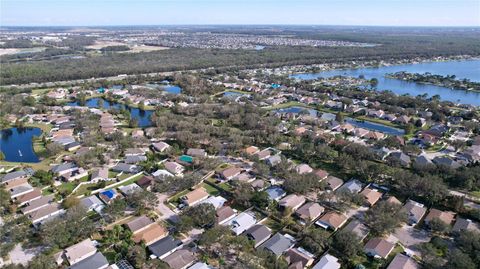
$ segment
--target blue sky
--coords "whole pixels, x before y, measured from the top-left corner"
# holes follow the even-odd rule
[[[138,25],[215,24],[306,24],[329,25],[375,25],[398,26],[480,26],[480,0],[106,0],[105,0],[0,0],[0,26],[53,26]]]

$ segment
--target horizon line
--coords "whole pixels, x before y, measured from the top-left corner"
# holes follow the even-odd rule
[[[148,27],[171,26],[308,26],[339,27],[389,27],[412,28],[467,28],[465,27],[474,28],[480,28],[480,25],[384,25],[378,24],[378,25],[346,24],[279,24],[274,23],[270,24],[250,24],[246,23],[214,24],[216,23],[208,24],[210,23],[204,24],[110,24],[88,25],[2,25],[0,22],[0,28],[13,27],[34,27],[38,28],[43,27],[84,27],[88,28],[93,27]]]

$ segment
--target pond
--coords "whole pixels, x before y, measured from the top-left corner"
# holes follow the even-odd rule
[[[25,128],[15,128],[5,129],[0,131],[0,149],[5,156],[5,161],[14,162],[36,163],[40,161],[33,148],[32,140],[34,137],[38,137],[42,134],[42,130],[39,128],[34,128],[29,127]]]
[[[150,118],[154,111],[152,110],[143,110],[136,108],[130,107],[126,105],[114,102],[109,101],[101,98],[93,98],[86,101],[86,106],[92,108],[96,108],[108,110],[109,109],[115,109],[119,110],[124,109],[129,110],[131,118],[135,118],[138,122],[138,127],[144,128],[152,126],[152,122]],[[80,106],[80,104],[76,101],[67,103],[67,106]],[[104,106],[100,107],[100,100],[103,100],[103,105]]]
[[[346,118],[345,121],[350,124],[356,127],[367,129],[369,130],[381,132],[390,135],[403,136],[406,132],[402,129],[400,129],[377,123],[366,121],[359,121],[352,118]]]
[[[442,100],[474,105],[480,105],[480,92],[475,92],[451,89],[449,88],[423,84],[388,78],[384,74],[404,71],[414,73],[422,73],[429,72],[433,74],[444,75],[455,75],[459,79],[465,78],[474,81],[480,81],[480,60],[475,60],[454,61],[438,62],[430,62],[415,64],[408,64],[379,67],[360,68],[356,69],[332,70],[315,73],[304,73],[291,75],[291,77],[300,79],[309,80],[322,77],[347,76],[356,77],[363,76],[367,79],[377,78],[379,82],[375,89],[384,90],[390,90],[395,93],[401,95],[407,94],[414,96],[428,94],[428,96],[439,95]]]
[[[391,135],[404,135],[405,133],[403,129],[396,128],[388,126],[383,124],[366,121],[358,121],[352,118],[346,117],[346,122],[356,127],[362,128],[374,131],[376,131]],[[291,107],[274,110],[275,112],[280,113],[294,113],[292,114],[307,113],[313,116],[319,116],[320,112],[314,109],[307,108],[298,106],[293,106]],[[335,114],[331,113],[322,113],[321,118],[327,121],[331,121],[335,120]]]
[[[279,109],[274,110],[275,112],[285,114],[289,113],[296,114],[304,113],[306,114],[310,114],[310,116],[316,116],[318,115],[318,111],[314,109],[307,108],[299,106],[292,106],[290,107]]]
[[[150,88],[159,89],[171,94],[179,94],[182,92],[182,88],[176,85],[172,85],[167,81],[162,81],[160,84],[156,83],[151,83],[145,84],[145,86]]]

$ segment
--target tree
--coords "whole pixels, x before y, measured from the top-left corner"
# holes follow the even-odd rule
[[[48,171],[41,170],[37,170],[34,174],[30,180],[31,181],[33,185],[37,186],[41,185],[42,186],[48,186],[53,184],[54,182],[53,178],[54,176],[52,172]]]
[[[188,207],[181,213],[180,217],[180,221],[185,220],[192,223],[194,227],[195,226],[201,228],[205,228],[212,227],[215,223],[216,220],[215,209],[213,205],[205,203],[206,204],[202,204],[192,207]]]
[[[439,234],[444,234],[450,231],[450,226],[438,218],[434,218],[429,222],[429,226],[432,231],[433,232]]]
[[[85,218],[86,210],[81,206],[77,206],[71,208],[63,215],[43,224],[40,229],[39,235],[43,244],[49,247],[53,247],[64,248],[74,244],[83,239],[88,237],[93,233],[95,226],[91,218]]]
[[[138,119],[134,117],[131,117],[129,120],[129,128],[137,128],[138,126]]]
[[[344,120],[344,116],[343,113],[339,112],[338,112],[335,117],[335,120],[340,123],[343,123],[345,119]]]
[[[0,152],[0,161],[4,160],[5,159],[5,155],[1,150]]]
[[[140,101],[138,105],[138,108],[141,110],[145,110],[145,105],[144,101]]]
[[[65,198],[62,203],[63,207],[68,209],[69,208],[75,207],[75,206],[79,205],[80,201],[77,197],[73,196],[68,196],[70,197]]]
[[[124,215],[127,205],[126,201],[123,199],[115,199],[103,209],[104,216],[106,217],[107,221],[113,221],[120,217]]]
[[[407,221],[407,214],[403,211],[401,206],[396,204],[385,201],[381,201],[372,208],[365,213],[365,222],[370,228],[372,233],[377,236],[381,236],[392,232],[403,223]]]
[[[64,148],[60,145],[56,143],[48,143],[46,146],[46,151],[47,155],[51,157],[56,155],[63,151]]]
[[[253,196],[254,191],[251,185],[245,182],[238,181],[237,183],[236,181],[235,189],[233,193],[234,203],[246,208],[250,207],[251,205],[251,200]]]
[[[262,191],[260,192],[255,192],[252,196],[251,200],[250,200],[253,205],[258,207],[259,208],[263,209],[267,208],[270,204],[270,200],[268,195],[266,192]]]
[[[470,256],[464,253],[458,249],[454,249],[448,254],[447,263],[445,266],[446,269],[473,269],[477,268],[478,264],[476,265],[472,259],[471,260]]]
[[[145,211],[155,208],[158,205],[159,201],[157,196],[153,193],[149,191],[141,190],[140,191],[136,191],[126,197],[126,201],[129,206],[133,208],[140,214],[145,213]]]
[[[31,269],[54,269],[58,268],[58,267],[53,257],[43,254],[41,254],[36,256],[29,262],[27,267]]]
[[[318,255],[324,252],[325,249],[329,246],[331,242],[330,235],[326,230],[313,228],[311,227],[306,230],[303,235],[303,240],[301,241],[301,245],[308,250]]]
[[[363,252],[363,247],[358,237],[354,232],[348,231],[343,230],[335,234],[332,246],[347,259],[351,259]]]
[[[135,246],[129,248],[127,253],[126,258],[135,268],[144,268],[144,264],[145,264],[147,259],[145,247],[140,245],[133,245]]]
[[[212,228],[207,230],[203,233],[200,236],[199,241],[199,245],[204,246],[208,248],[209,247],[215,243],[219,242],[219,241],[223,236],[230,235],[231,232],[229,228],[225,226],[215,226]]]

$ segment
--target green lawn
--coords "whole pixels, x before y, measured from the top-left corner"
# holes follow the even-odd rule
[[[219,190],[209,184],[205,183],[202,183],[201,187],[205,188],[206,191],[212,196],[217,196],[219,194]]]

